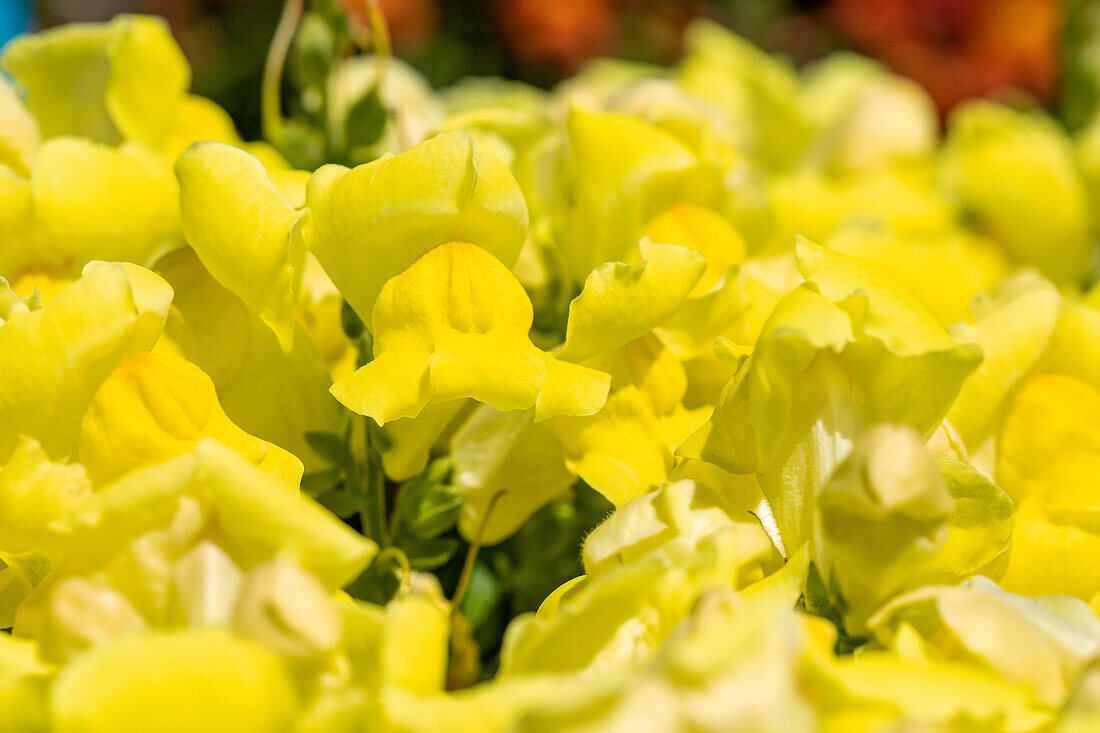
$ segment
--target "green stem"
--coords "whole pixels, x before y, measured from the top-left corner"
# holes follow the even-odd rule
[[[492,496],[483,515],[474,538],[470,543],[452,600],[452,613],[457,613],[468,589],[476,562],[481,546],[484,533],[487,527],[488,521],[497,502],[505,492],[502,488]]]
[[[386,483],[379,452],[373,444],[372,431],[368,423],[366,433],[369,471],[369,489],[373,496],[373,501],[377,516],[377,524],[379,542],[382,547],[388,547],[390,543],[389,523],[387,519]]]
[[[377,453],[372,444],[369,417],[353,415],[351,442],[355,466],[360,485],[366,496],[363,511],[359,512],[364,533],[383,548],[388,547],[390,543],[386,511],[385,480]]]
[[[281,82],[286,61],[294,36],[304,11],[305,0],[286,0],[267,54],[263,73],[261,93],[261,116],[262,130],[266,139],[278,148],[283,143],[283,121],[281,107]]]

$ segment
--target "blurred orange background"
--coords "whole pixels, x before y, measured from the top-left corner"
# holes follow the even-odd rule
[[[397,54],[415,65],[435,84],[447,84],[469,74],[498,74],[549,87],[597,56],[615,56],[667,64],[677,59],[682,29],[700,15],[720,21],[768,50],[785,54],[801,63],[840,47],[851,47],[877,57],[925,86],[944,112],[968,96],[1025,94],[1049,104],[1057,98],[1060,76],[1059,41],[1065,21],[1065,2],[1050,0],[381,0]],[[39,27],[77,20],[102,20],[122,11],[160,14],[168,19],[195,68],[195,89],[224,104],[247,132],[256,124],[255,89],[264,54],[282,2],[278,0],[39,0],[31,4]],[[363,0],[341,0],[354,9]]]

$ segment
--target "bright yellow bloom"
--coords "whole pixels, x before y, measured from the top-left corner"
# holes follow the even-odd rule
[[[1010,405],[997,440],[996,478],[1017,505],[1017,527],[1011,558],[1003,582],[1006,589],[1017,593],[1070,595],[1090,602],[1100,594],[1100,585],[1092,558],[1100,557],[1100,531],[1096,521],[1097,507],[1095,483],[1100,466],[1100,394],[1072,376],[1041,375],[1031,378]]]
[[[119,364],[136,353],[150,349],[162,331],[172,295],[171,288],[161,278],[138,266],[125,264],[91,263],[85,268],[82,278],[41,309],[15,314],[0,327],[0,371],[5,377],[0,383],[0,457],[6,458],[12,451],[20,434],[33,437],[55,458],[65,457],[74,450],[81,419],[97,388]]]
[[[164,143],[174,123],[176,112],[190,81],[190,68],[163,20],[146,16],[120,15],[108,24],[72,24],[42,33],[24,36],[6,46],[0,64],[27,89],[27,103],[46,139],[64,135],[76,135],[112,145],[124,140],[137,140],[156,147]]]
[[[535,408],[536,420],[563,414],[592,414],[603,405],[610,378],[596,371],[557,360],[536,348],[527,337],[533,317],[530,303],[517,280],[494,255],[470,243],[452,242],[432,249],[401,274],[387,282],[374,306],[371,323],[374,340],[374,359],[351,376],[337,382],[331,391],[344,405],[383,424],[402,417],[415,417],[430,403],[470,397],[503,410]]]
[[[739,511],[712,488],[688,479],[662,485],[622,505],[585,538],[582,555],[586,572],[593,575],[615,566],[625,565],[679,537],[699,541],[721,529],[740,523],[759,527],[759,521],[747,511]]]
[[[51,461],[37,441],[23,436],[0,472],[0,552],[19,553],[42,547],[48,534],[47,526],[52,522],[61,519],[91,496],[92,486],[85,469],[79,464],[68,465]]]
[[[1037,266],[1058,285],[1076,285],[1088,266],[1092,244],[1088,234],[1087,194],[1075,167],[1070,141],[1062,129],[1039,110],[1020,111],[990,102],[976,101],[958,108],[951,117],[943,155],[943,178],[964,207],[977,217],[1016,262]]]
[[[683,620],[704,593],[719,584],[743,589],[777,567],[777,556],[770,540],[758,523],[734,523],[698,541],[682,536],[625,565],[613,565],[568,583],[546,599],[537,614],[521,617],[509,625],[500,662],[503,676],[586,670],[590,673],[611,673],[625,666],[635,665],[646,661],[679,622]]]
[[[23,104],[13,86],[5,78],[0,78],[0,163],[19,175],[25,176],[32,166],[34,155],[40,141],[40,135],[37,122]]]
[[[578,108],[571,111],[567,122],[570,156],[570,181],[573,188],[568,204],[555,209],[560,246],[567,261],[569,277],[578,282],[583,281],[592,269],[603,262],[622,260],[633,250],[644,227],[651,219],[681,198],[699,164],[695,155],[674,137],[654,126],[627,115],[587,111]]]
[[[926,650],[933,650],[945,659],[971,662],[984,667],[1010,681],[1027,684],[1038,703],[1051,711],[1056,710],[1066,701],[1074,681],[1086,665],[1100,650],[1100,622],[1086,604],[1075,599],[1060,597],[1029,598],[1005,592],[984,577],[976,577],[958,586],[929,585],[901,596],[879,611],[869,622],[877,640],[885,646],[903,646],[906,630],[917,632]]]
[[[846,255],[869,262],[882,273],[896,282],[925,306],[944,327],[969,316],[971,302],[976,296],[992,288],[1008,274],[1009,267],[1004,255],[989,237],[960,230],[949,230],[922,236],[906,236],[893,233],[889,228],[877,223],[856,222],[840,228],[824,241],[825,246]]]
[[[876,422],[909,423],[924,437],[936,428],[966,378],[981,361],[981,349],[971,344],[956,344],[925,309],[909,295],[865,264],[802,240],[798,248],[798,263],[807,282],[780,300],[759,337],[755,349],[727,387],[711,421],[683,444],[677,453],[689,457],[700,457],[735,473],[760,473],[761,487],[771,503],[786,546],[798,547],[808,538],[813,521],[813,496],[851,450],[852,443],[866,427]]]
[[[341,293],[365,321],[369,319],[384,285],[433,248],[452,241],[472,242],[498,258],[507,267],[514,265],[527,231],[527,208],[514,178],[498,159],[477,149],[469,137],[457,131],[435,137],[396,156],[383,158],[350,170],[333,164],[319,169],[310,181],[307,193],[308,215],[301,224],[306,243]]]
[[[292,454],[273,444],[250,436],[231,422],[222,409],[210,378],[190,362],[169,355],[142,353],[121,364],[98,389],[82,421],[77,453],[93,482],[101,487],[136,470],[188,452],[204,437],[214,437],[264,470],[294,486],[300,481],[303,464]]]
[[[651,488],[667,480],[675,463],[673,452],[680,443],[702,425],[709,415],[709,407],[686,410],[682,402],[687,383],[683,368],[671,352],[652,335],[632,341],[610,353],[588,361],[585,365],[611,374],[611,391],[604,406],[594,416],[558,417],[552,423],[570,469],[615,504],[620,505],[643,494]]]
[[[76,269],[94,259],[127,261],[147,265],[180,242],[178,189],[169,160],[141,142],[132,141],[113,147],[82,138],[61,137],[48,140],[38,149],[28,179],[15,178],[8,194],[0,183],[0,195],[15,209],[0,221],[6,247],[17,247],[25,256],[63,268]],[[0,248],[0,255],[6,259],[10,256]],[[0,167],[0,179],[8,174]]]
[[[234,637],[224,630],[211,628],[164,633],[135,634],[96,649],[66,667],[53,687],[50,700],[52,728],[60,733],[105,733],[118,731],[120,725],[131,730],[168,733],[203,730],[213,733],[277,733],[290,725],[300,703],[287,669],[275,653],[255,643]]]
[[[610,262],[599,266],[589,275],[581,293],[570,303],[565,342],[559,354],[562,359],[579,362],[611,351],[650,332],[654,327],[668,320],[677,312],[707,267],[704,258],[687,247],[652,243],[643,239],[639,246],[645,265]]]
[[[289,353],[283,351],[273,331],[245,306],[244,301],[214,280],[190,249],[175,251],[158,263],[158,271],[176,290],[163,336],[155,350],[181,357],[196,365],[213,380],[220,403],[231,420],[243,430],[290,451],[304,463],[307,472],[325,468],[329,461],[316,454],[305,438],[305,432],[341,433],[345,419],[339,404],[328,392],[331,381],[323,362],[304,333],[299,332]]]
[[[1029,273],[1018,275],[1004,281],[991,293],[976,299],[972,308],[974,315],[973,323],[957,323],[950,330],[956,341],[976,343],[983,349],[983,363],[964,382],[947,418],[969,452],[977,452],[985,440],[994,433],[1006,402],[1023,383],[1047,349],[1057,325],[1063,302],[1057,290],[1046,280]]]
[[[463,536],[470,540],[478,538],[485,544],[494,544],[513,534],[535,511],[562,494],[575,482],[575,475],[568,469],[555,433],[548,424],[534,422],[534,410],[501,412],[487,405],[480,405],[455,433],[450,442],[451,455],[454,462],[454,485],[463,502],[458,527]]]
[[[262,163],[254,156],[233,146],[215,142],[195,143],[176,160],[175,169],[180,184],[183,231],[188,243],[213,277],[235,294],[274,331],[284,351],[290,351],[294,336],[294,312],[305,264],[305,247],[300,233],[294,226],[301,214],[274,185]]]

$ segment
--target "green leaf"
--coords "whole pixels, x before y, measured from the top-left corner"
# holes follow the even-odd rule
[[[304,15],[297,30],[288,69],[299,86],[324,86],[336,57],[336,40],[332,29],[318,13],[310,12]]]
[[[360,510],[362,502],[361,497],[346,489],[334,489],[318,495],[317,499],[320,504],[340,518],[347,518]],[[305,482],[303,478],[303,489],[305,489]]]
[[[370,566],[347,587],[347,591],[352,597],[379,605],[385,605],[396,595],[401,583],[401,573],[403,572],[402,551],[391,547],[376,557]]]
[[[345,122],[347,144],[349,148],[366,147],[373,145],[380,139],[385,129],[388,117],[387,111],[380,97],[379,88],[375,84],[366,94],[353,104],[348,112]]]
[[[428,539],[411,541],[402,544],[402,549],[406,552],[411,569],[423,571],[433,570],[447,563],[457,551],[461,542],[455,537],[437,537]]]
[[[321,497],[332,492],[338,488],[344,472],[340,467],[328,470],[308,472],[303,476],[300,487],[302,492],[315,497]],[[323,497],[320,503],[325,504]]]
[[[478,563],[474,569],[467,592],[461,604],[461,612],[471,625],[476,629],[489,619],[491,613],[500,602],[502,597],[500,582],[492,571],[484,563]]]
[[[462,502],[451,487],[441,487],[433,488],[425,493],[418,503],[415,515],[409,519],[408,529],[411,535],[420,539],[428,539],[436,537],[445,532],[454,525]]]
[[[460,504],[452,488],[444,483],[449,478],[451,467],[450,458],[435,460],[419,475],[401,485],[397,493],[393,518],[392,533],[396,543],[404,538],[425,540],[437,537],[451,528],[454,524]]]
[[[366,327],[363,321],[346,300],[341,304],[341,323],[344,333],[350,340],[355,341],[364,335]]]
[[[330,463],[337,464],[345,462],[350,454],[346,439],[342,436],[327,432],[313,431],[307,431],[304,435],[306,442],[321,458]]]

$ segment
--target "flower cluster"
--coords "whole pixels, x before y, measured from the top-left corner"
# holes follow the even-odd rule
[[[271,145],[242,142],[223,110],[189,92],[189,67],[157,19],[123,15],[106,24],[69,26],[16,40],[3,51],[0,84],[0,490],[0,629],[0,729],[3,733],[473,731],[1087,731],[1100,722],[1100,288],[1093,288],[1100,205],[1100,121],[1073,138],[1041,112],[976,101],[956,110],[941,138],[935,106],[919,87],[865,59],[841,53],[799,73],[709,22],[689,29],[686,59],[673,70],[602,60],[550,93],[496,80],[472,80],[435,92],[394,59],[378,91],[387,112],[374,161],[294,171]],[[478,562],[478,554],[509,545],[524,550],[511,564]],[[364,60],[348,59],[332,78],[352,78]]]

